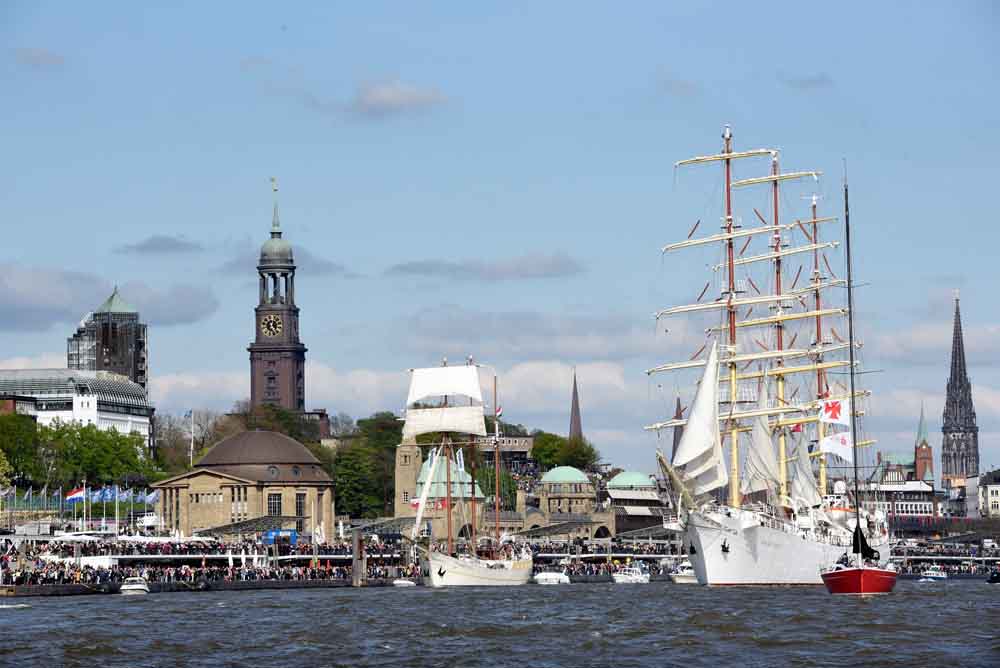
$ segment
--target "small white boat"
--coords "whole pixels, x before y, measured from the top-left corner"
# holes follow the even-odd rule
[[[669,574],[672,582],[676,584],[697,584],[697,578],[693,566],[690,561],[686,560],[677,567],[678,568]]]
[[[124,580],[120,588],[120,595],[144,595],[149,593],[149,588],[146,579],[142,577],[129,577]]]
[[[924,582],[945,581],[948,577],[947,572],[943,570],[940,566],[934,565],[922,572],[919,581]]]
[[[417,585],[414,581],[407,579],[400,578],[396,579],[392,583],[394,587],[413,587]]]
[[[533,578],[535,583],[541,585],[547,585],[570,584],[571,582],[569,576],[563,571],[546,571],[537,573]]]
[[[622,569],[612,574],[613,581],[617,584],[645,584],[650,582],[650,576],[649,572],[633,565]]]

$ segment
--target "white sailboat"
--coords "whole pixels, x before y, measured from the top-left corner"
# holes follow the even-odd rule
[[[498,523],[494,548],[496,558],[481,558],[478,553],[475,529],[477,523],[474,475],[471,498],[472,531],[468,554],[459,554],[456,550],[452,527],[453,503],[452,470],[462,466],[462,457],[456,457],[452,433],[486,436],[482,396],[477,367],[471,363],[463,366],[416,369],[412,370],[403,435],[404,439],[430,433],[444,433],[441,445],[431,451],[428,476],[421,492],[411,538],[416,541],[423,516],[435,485],[437,466],[446,466],[444,506],[447,514],[447,541],[442,547],[432,543],[427,553],[431,586],[500,586],[523,585],[531,579],[533,565],[532,556],[528,548],[501,544]],[[499,482],[499,420],[495,419],[494,459],[497,469],[495,479]],[[494,376],[494,410],[497,415],[496,380]],[[464,404],[449,403],[449,398],[461,397]],[[439,405],[428,405],[439,399],[444,399]],[[500,503],[499,492],[497,488],[496,505]]]
[[[823,408],[856,395],[835,396],[826,374],[829,370],[848,366],[851,362],[830,357],[849,348],[828,324],[848,311],[822,303],[822,291],[845,283],[826,274],[829,264],[821,252],[838,244],[819,241],[819,225],[836,219],[817,217],[814,197],[810,219],[779,223],[778,184],[789,180],[818,177],[818,171],[780,173],[776,149],[733,152],[731,130],[725,128],[723,152],[682,161],[676,165],[723,163],[725,215],[721,233],[692,240],[697,224],[687,240],[664,247],[664,252],[710,244],[720,244],[724,261],[712,269],[720,271],[720,295],[713,301],[700,302],[712,283],[706,285],[697,303],[660,310],[656,318],[690,313],[720,313],[719,324],[708,328],[707,357],[656,366],[648,374],[704,367],[688,417],[649,425],[648,430],[684,427],[671,462],[658,452],[657,459],[680,493],[683,509],[680,518],[690,544],[690,560],[701,585],[821,585],[819,570],[851,545],[853,530],[845,514],[835,517],[825,497],[827,452],[845,453],[823,437],[827,426]],[[770,184],[773,196],[773,218],[768,220],[754,208],[761,225],[743,229],[733,212],[733,188]],[[772,170],[769,176],[733,181],[733,160],[770,157]],[[802,267],[788,286],[782,262],[802,253],[812,253],[812,278],[806,287],[796,289]],[[884,518],[865,514],[870,542],[888,554],[888,533]],[[818,451],[811,456],[802,435],[809,426],[814,427]],[[764,253],[745,253],[755,238],[767,239]],[[789,456],[788,439],[793,428],[801,435],[793,456]],[[801,332],[814,339],[809,346],[794,348],[795,341]],[[816,379],[814,388],[802,381],[794,392],[788,386],[803,376]],[[809,457],[820,459],[820,479],[817,483]],[[789,339],[787,329],[798,324],[804,328]],[[792,244],[791,237],[800,231],[806,243]],[[754,308],[767,308],[767,316],[752,317]],[[718,498],[728,485],[727,499]],[[805,364],[787,362],[805,358]]]

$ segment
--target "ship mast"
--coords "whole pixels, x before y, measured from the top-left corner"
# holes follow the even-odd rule
[[[498,402],[497,383],[497,376],[495,368],[494,370],[494,385],[493,389],[494,399],[494,436],[493,440],[494,450],[494,494],[494,506],[495,536],[496,540],[494,549],[498,552],[500,545],[500,522],[499,518],[500,508],[500,462],[499,429],[500,407]]]
[[[727,236],[726,249],[728,291],[726,296],[728,301],[727,311],[728,337],[730,356],[735,356],[737,352],[736,331],[737,312],[734,303],[736,296],[734,240],[732,236],[734,229],[734,219],[732,209],[732,157],[732,134],[730,126],[726,125],[723,134],[724,144],[723,148],[725,179],[725,228]],[[741,504],[739,480],[739,450],[738,446],[739,424],[734,420],[730,420],[730,433],[731,455],[729,481],[729,505],[738,508]],[[737,399],[737,366],[735,362],[729,361],[729,378],[730,412],[735,411]]]
[[[820,260],[820,254],[818,246],[813,252],[813,267],[814,307],[817,314],[815,318],[815,346],[822,350],[824,339],[822,329],[822,315],[821,284],[823,279],[819,264]],[[820,353],[817,357],[817,365],[816,378],[817,386],[816,395],[818,401],[827,397],[825,371],[821,366],[823,356]],[[826,494],[826,454],[822,452],[819,456],[819,488],[821,496]],[[824,436],[824,422],[817,420],[817,444],[821,443]],[[813,222],[812,227],[812,241],[815,246],[819,243],[819,231],[817,223]],[[813,195],[811,202],[811,213],[813,221],[817,221],[817,196]]]
[[[782,235],[779,220],[779,164],[777,152],[772,156],[772,174],[773,178],[772,187],[773,225],[774,229],[773,242],[773,249],[776,256],[774,263],[775,295],[780,297],[782,293],[782,258],[780,254],[782,247]],[[778,428],[779,502],[788,497],[787,474],[786,439],[784,428]],[[777,379],[777,405],[785,406],[785,383],[784,374],[778,374]],[[784,322],[779,320],[776,324],[776,347],[778,351],[784,351]],[[776,362],[779,372],[784,365],[783,357],[777,357]],[[776,311],[779,315],[784,314],[780,300],[776,305]]]
[[[860,529],[860,508],[861,502],[859,490],[858,463],[858,441],[857,418],[854,408],[855,382],[855,352],[853,292],[853,282],[849,210],[848,187],[845,168],[844,193],[845,223],[845,248],[847,264],[848,320],[849,359],[850,397],[849,401],[853,455],[852,457],[853,463],[856,527],[856,531]],[[858,559],[862,559],[860,553]]]

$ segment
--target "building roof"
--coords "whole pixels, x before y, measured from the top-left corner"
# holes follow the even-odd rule
[[[612,478],[607,485],[608,489],[620,488],[651,488],[656,486],[649,475],[631,471],[623,471]]]
[[[112,294],[93,312],[98,313],[138,313],[135,309],[121,298],[117,285],[115,286]]]
[[[13,369],[0,371],[0,393],[5,393],[31,396],[41,399],[64,397],[68,398],[78,394],[88,394],[96,396],[98,401],[137,408],[151,408],[146,392],[142,386],[121,375],[103,371],[91,371],[68,369]]]
[[[586,475],[578,469],[568,466],[559,466],[545,473],[541,479],[540,483],[589,483],[590,482]]]
[[[923,402],[921,402],[921,408],[916,441],[916,445],[919,446],[925,443],[929,443],[924,410]]]
[[[582,439],[583,437],[581,417],[577,384],[576,374],[574,369],[571,405],[571,411],[569,433],[569,439]]]
[[[283,434],[270,431],[246,431],[228,437],[218,442],[196,464],[201,467],[210,466],[260,464],[319,464],[319,460],[301,443]]]
[[[471,475],[462,467],[452,461],[450,474],[451,480],[451,496],[456,499],[465,498],[471,498]],[[449,473],[442,458],[435,470],[431,488],[428,494],[428,498],[437,499],[447,498],[448,482]],[[423,463],[419,472],[414,496],[418,498],[422,495],[423,485],[427,483],[431,459],[427,458]],[[477,482],[475,489],[477,499],[485,498]]]
[[[1000,469],[995,469],[997,470],[990,471],[982,475],[981,485],[1000,485]]]
[[[291,245],[288,241],[283,239],[279,220],[277,203],[275,203],[274,208],[271,233],[271,238],[264,242],[261,248],[259,265],[268,265],[289,266],[294,264],[293,253]]]

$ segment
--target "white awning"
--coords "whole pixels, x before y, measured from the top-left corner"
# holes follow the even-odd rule
[[[611,498],[616,500],[621,499],[632,500],[655,501],[660,501],[659,496],[655,490],[617,489],[609,488],[608,493]]]
[[[407,401],[408,407],[424,399],[435,397],[460,395],[482,404],[482,394],[479,380],[478,367],[470,365],[463,366],[422,368],[413,370],[411,374],[411,381]]]
[[[649,516],[660,515],[660,513],[654,513],[652,509],[647,507],[636,507],[624,506],[622,509],[626,515],[633,516]]]

